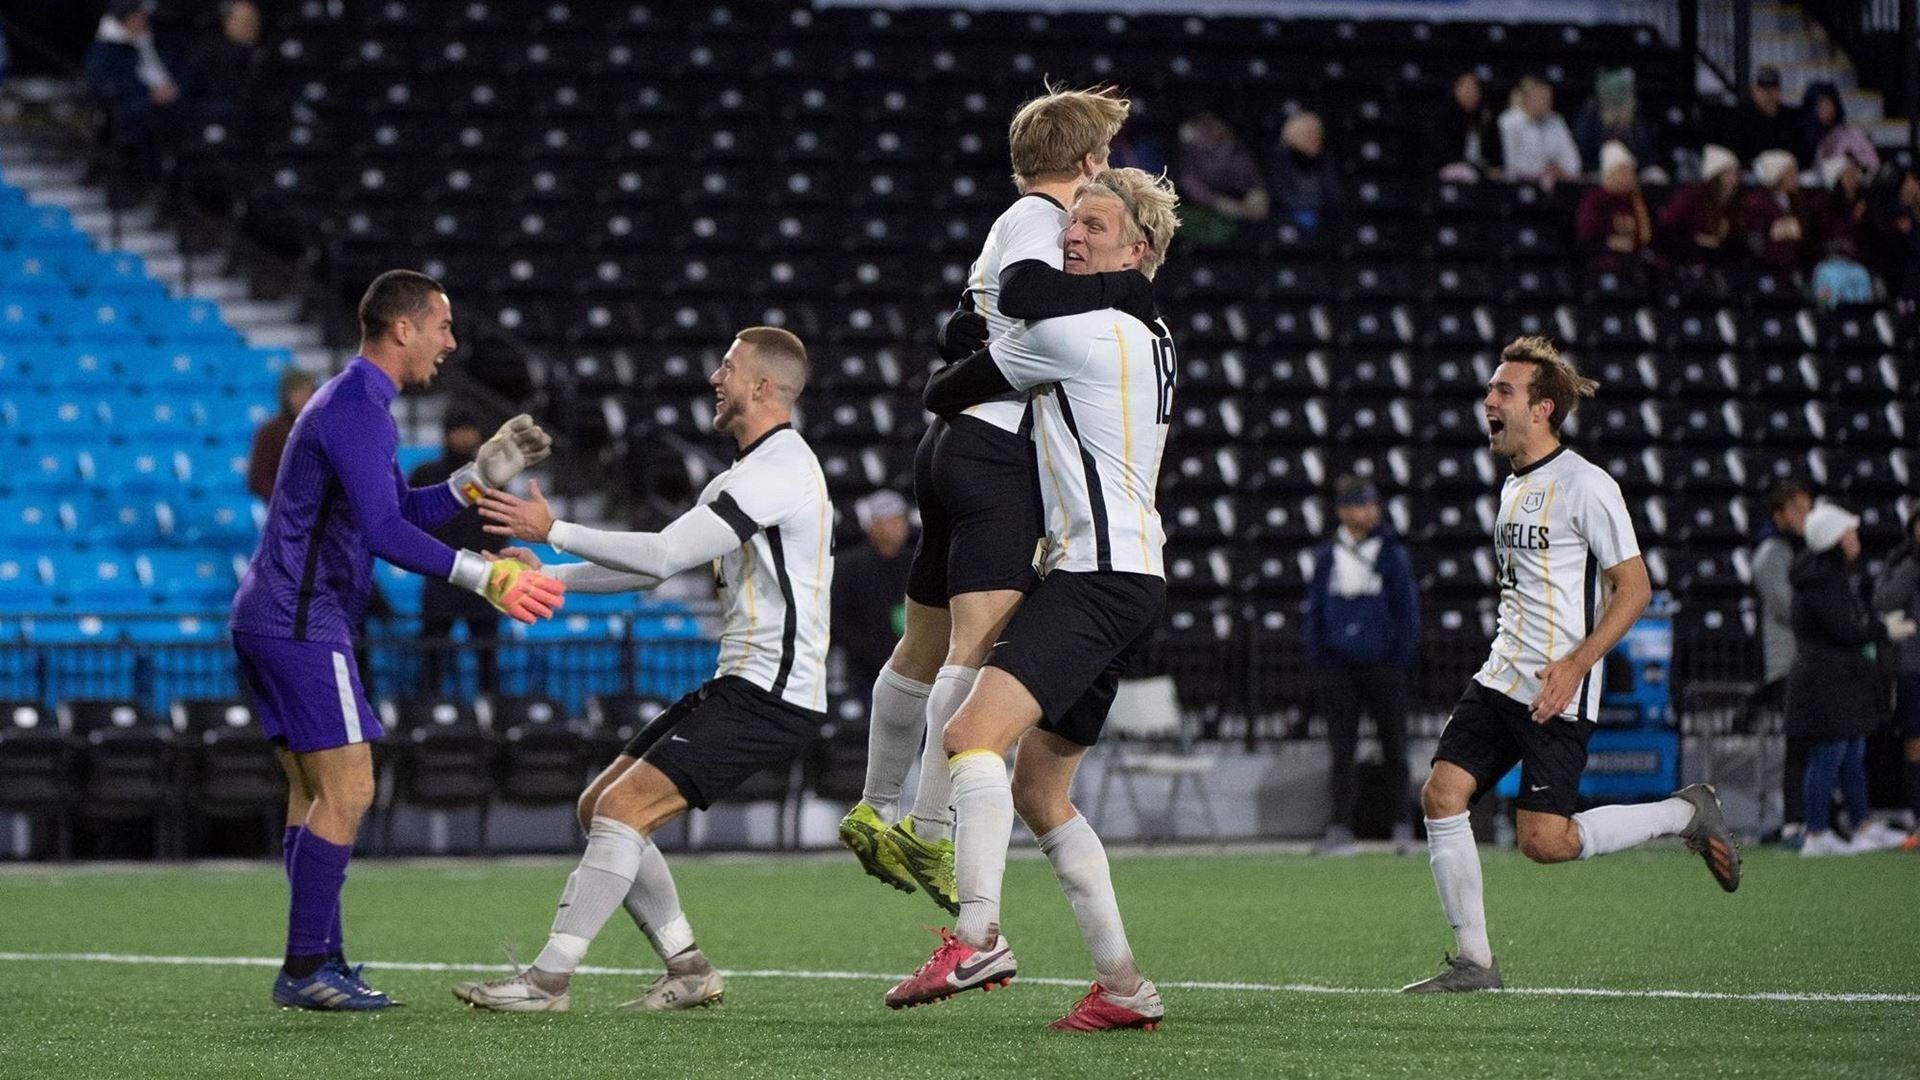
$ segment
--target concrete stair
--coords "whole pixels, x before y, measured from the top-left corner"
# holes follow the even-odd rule
[[[1783,97],[1788,104],[1798,105],[1811,82],[1830,81],[1839,88],[1849,120],[1864,128],[1878,146],[1901,144],[1907,140],[1907,126],[1903,121],[1887,119],[1881,93],[1862,87],[1850,60],[1833,44],[1824,28],[1806,15],[1797,3],[1763,2],[1752,6],[1752,67],[1772,65],[1781,70]]]

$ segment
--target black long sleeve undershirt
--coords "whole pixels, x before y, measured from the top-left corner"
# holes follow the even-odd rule
[[[996,399],[1014,390],[991,357],[989,348],[983,348],[963,360],[953,363],[932,375],[922,396],[926,408],[937,415],[949,416],[971,406]]]
[[[1070,315],[1114,307],[1147,322],[1155,318],[1152,283],[1136,270],[1117,271],[1078,275],[1054,268],[1037,259],[1025,260],[1003,269],[997,301],[1000,313],[1012,319],[1036,320]]]

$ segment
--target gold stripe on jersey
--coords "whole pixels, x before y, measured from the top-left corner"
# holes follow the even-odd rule
[[[1514,673],[1514,677],[1503,692],[1509,696],[1525,676],[1517,664],[1517,658],[1522,648],[1522,629],[1525,610],[1517,595],[1517,587],[1513,591],[1513,595],[1509,597],[1507,583],[1502,581],[1502,601],[1503,605],[1511,598],[1515,614],[1512,642],[1513,647],[1504,662]],[[1507,525],[1511,526],[1529,487],[1524,485],[1517,493],[1508,514]],[[1509,546],[1509,567],[1516,557]],[[1518,572],[1510,569],[1508,574],[1513,577]]]
[[[1550,662],[1556,658],[1554,650],[1556,628],[1554,593],[1555,589],[1551,574],[1550,547],[1539,547],[1541,570],[1545,585],[1546,624],[1547,634],[1544,654]],[[1557,482],[1549,488],[1536,522],[1543,528],[1547,521],[1547,516],[1560,488]]]
[[[813,472],[820,498],[821,511],[820,540],[816,566],[814,592],[814,610],[819,611],[821,600],[821,584],[826,575],[824,567],[830,552],[830,538],[832,533],[831,514],[831,503],[823,475],[816,463]],[[816,680],[815,702],[818,709],[825,710],[826,682],[824,676]],[[825,628],[822,656],[830,652],[832,640],[830,618]]]
[[[753,655],[752,637],[757,626],[757,607],[754,589],[753,558],[752,541],[741,546],[743,558],[743,600],[746,606],[748,623],[742,653],[727,674],[736,674]]]
[[[1039,449],[1044,468],[1044,478],[1051,482],[1055,494],[1054,503],[1060,519],[1060,548],[1058,553],[1049,552],[1047,560],[1049,564],[1064,556],[1069,547],[1071,538],[1069,534],[1070,521],[1066,507],[1065,488],[1061,482],[1050,455],[1049,441],[1045,436],[1044,410],[1040,406],[1041,395],[1036,395],[1030,400],[1029,407],[1032,411],[1034,427],[1033,439]],[[1065,392],[1057,386],[1046,392]]]
[[[1153,562],[1147,538],[1147,523],[1144,503],[1136,499],[1131,466],[1133,459],[1131,420],[1131,411],[1127,406],[1131,399],[1129,393],[1129,368],[1124,329],[1116,322],[1113,327],[1119,357],[1119,395],[1121,403],[1120,414],[1123,443],[1123,455],[1121,472],[1124,490],[1129,501],[1135,502],[1138,517],[1143,565],[1151,569]]]

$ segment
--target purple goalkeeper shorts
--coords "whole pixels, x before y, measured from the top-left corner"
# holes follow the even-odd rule
[[[381,739],[385,733],[365,694],[354,658],[346,645],[265,637],[236,631],[231,634],[242,681],[262,729],[269,740],[294,752],[312,752]]]

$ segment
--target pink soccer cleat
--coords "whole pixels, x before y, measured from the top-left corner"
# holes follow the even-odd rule
[[[966,990],[977,988],[987,990],[1006,987],[1016,974],[1016,961],[1004,936],[997,936],[993,948],[976,949],[944,929],[940,929],[941,944],[915,974],[890,989],[884,997],[888,1008],[899,1009],[942,1001]]]
[[[1049,1030],[1083,1032],[1129,1029],[1156,1030],[1164,1016],[1164,1008],[1156,989],[1150,981],[1143,980],[1140,988],[1133,994],[1125,997],[1115,994],[1096,982],[1068,1013],[1049,1025]]]

